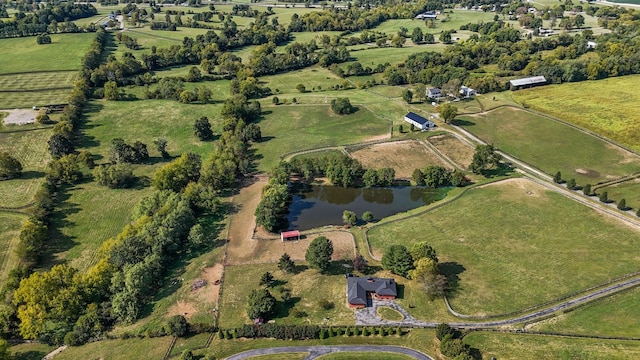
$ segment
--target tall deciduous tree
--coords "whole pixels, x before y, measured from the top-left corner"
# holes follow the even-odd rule
[[[413,93],[412,91],[408,89],[405,89],[401,91],[401,96],[403,99],[407,104],[410,104],[413,98]]]
[[[494,148],[492,144],[485,145],[477,145],[472,160],[470,167],[473,173],[477,174],[481,174],[485,175],[487,170],[494,167],[498,167],[502,158],[499,154],[496,153]]]
[[[319,269],[321,273],[325,273],[329,268],[330,263],[333,252],[333,245],[330,240],[323,236],[319,236],[314,239],[309,246],[307,250],[305,255],[305,259],[309,264],[310,267]]]
[[[175,315],[170,317],[165,328],[167,333],[175,337],[180,337],[186,334],[188,326],[187,321],[183,315]]]
[[[439,106],[438,111],[441,118],[445,123],[449,123],[454,120],[458,113],[457,107],[449,103],[446,103]]]
[[[344,210],[342,215],[343,221],[347,226],[354,226],[357,222],[357,216],[355,212],[347,210]]]
[[[0,180],[6,180],[16,178],[21,176],[23,168],[19,160],[12,156],[6,152],[0,152]]]
[[[410,254],[411,254],[414,261],[418,261],[420,259],[424,258],[428,258],[432,260],[436,263],[438,262],[437,254],[435,249],[429,245],[426,241],[422,241],[415,243],[411,246],[410,250]]]
[[[53,158],[57,158],[71,153],[75,150],[73,144],[70,139],[62,134],[53,134],[48,141],[48,144],[50,153]]]
[[[197,182],[200,176],[200,173],[202,162],[199,155],[191,153],[185,153],[179,158],[157,170],[154,174],[153,179],[153,185],[160,190],[170,190],[176,192],[180,192],[186,187],[189,182]]]

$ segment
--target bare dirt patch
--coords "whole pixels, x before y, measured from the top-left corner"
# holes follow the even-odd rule
[[[30,109],[16,109],[12,110],[3,110],[3,112],[7,112],[8,114],[3,120],[5,124],[21,125],[35,123],[36,121],[36,116],[38,115],[38,111]]]
[[[468,168],[472,161],[474,150],[470,147],[454,136],[446,134],[445,135],[441,135],[430,137],[427,140],[441,152],[452,161],[463,168],[468,169]]]
[[[211,312],[217,307],[223,269],[223,264],[217,264],[213,266],[203,269],[198,279],[204,280],[205,285],[195,290],[192,290],[188,296],[184,299],[179,300],[167,310],[167,317],[175,315],[182,315],[189,319],[195,313],[201,311]],[[210,309],[204,309],[203,305],[213,304]],[[192,283],[183,285],[191,287]]]
[[[396,178],[409,179],[416,168],[423,168],[430,165],[448,166],[439,157],[418,141],[410,140],[411,141],[390,142],[372,145],[352,150],[348,150],[351,156],[360,161],[365,168],[379,168],[390,167],[394,169],[396,173]]]
[[[242,188],[238,194],[233,197],[233,203],[236,207],[237,212],[231,216],[229,231],[229,241],[227,245],[227,262],[237,264],[252,260],[252,255],[257,244],[252,238],[255,227],[255,218],[254,213],[260,201],[262,188],[267,184],[267,178],[261,178]]]

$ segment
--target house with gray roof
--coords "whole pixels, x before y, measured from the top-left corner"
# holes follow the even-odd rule
[[[395,299],[397,295],[396,283],[394,279],[388,278],[356,277],[347,277],[347,301],[350,308],[361,308],[370,306],[373,298],[391,300]]]

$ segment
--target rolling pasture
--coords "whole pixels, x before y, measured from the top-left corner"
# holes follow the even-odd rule
[[[27,217],[24,215],[0,211],[0,283],[4,283],[8,274],[17,264],[19,260],[15,253],[16,247],[19,241],[19,235],[22,224]]]
[[[587,81],[576,84],[569,83],[557,85],[551,85],[513,92],[513,98],[517,101],[535,109],[572,123],[614,140],[635,150],[640,152],[640,123],[635,120],[640,110],[640,96],[635,88],[640,79],[640,74],[593,81]]]
[[[410,245],[416,241],[425,240],[437,250],[442,270],[457,279],[450,301],[453,308],[464,315],[501,314],[530,307],[635,271],[637,242],[640,238],[639,232],[527,180],[514,179],[470,190],[451,203],[421,215],[418,220],[411,218],[374,227],[368,232],[370,244],[375,255],[380,256],[387,247],[394,244]],[[616,258],[615,262],[606,260]]]
[[[612,145],[596,137],[589,135],[569,126],[526,111],[512,108],[501,108],[482,114],[460,117],[454,122],[488,143],[493,143],[499,149],[534,166],[551,175],[560,170],[564,179],[575,178],[578,185],[593,184],[640,171],[640,157],[634,154]]]
[[[10,153],[20,161],[23,167],[23,174],[20,178],[4,181],[0,181],[0,206],[11,207],[19,207],[27,205],[31,202],[32,198],[44,176],[46,165],[50,158],[47,142],[52,133],[51,128],[35,128],[30,125],[26,128],[14,126],[6,127],[0,134],[0,151],[5,151]]]
[[[556,317],[532,326],[532,330],[537,331],[586,335],[610,336],[619,337],[640,337],[640,330],[637,325],[637,315],[640,310],[640,289],[636,288],[604,298],[592,303]]]

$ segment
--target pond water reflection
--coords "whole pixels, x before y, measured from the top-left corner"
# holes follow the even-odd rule
[[[444,198],[450,188],[443,188],[435,189],[409,186],[385,188],[346,188],[330,186],[312,185],[310,186],[300,186],[300,190],[293,193],[293,201],[290,207],[288,216],[289,228],[303,230],[330,225],[343,225],[342,214],[345,209],[355,212],[359,219],[365,211],[372,211],[376,220],[425,205]]]

